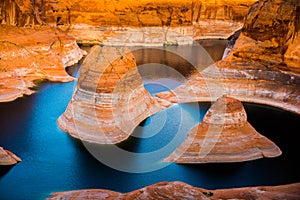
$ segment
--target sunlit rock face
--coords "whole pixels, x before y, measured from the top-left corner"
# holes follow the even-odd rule
[[[272,141],[261,135],[251,126],[247,120],[247,115],[241,102],[233,98],[223,96],[216,101],[207,112],[202,122],[193,128],[186,139],[165,161],[180,163],[199,163],[236,162],[247,161],[267,157],[275,157],[281,155],[281,151]]]
[[[296,0],[290,0],[286,1],[282,0],[261,0],[251,8],[246,20],[241,36],[237,41],[236,46],[228,61],[236,61],[234,62],[247,61],[258,62],[263,65],[263,69],[267,69],[275,71],[290,71],[300,74],[300,46],[299,32],[300,30],[300,1]],[[258,66],[252,65],[254,69],[258,69]],[[245,67],[240,64],[239,68],[243,69]]]
[[[16,163],[21,161],[21,159],[17,156],[11,152],[2,148],[1,146],[0,148],[0,166],[3,165],[12,165],[16,164]]]
[[[26,94],[27,96],[33,92],[30,88],[35,86],[34,81],[43,80],[66,82],[74,80],[74,79],[66,73],[65,68],[78,62],[82,57],[84,52],[78,47],[74,38],[65,34],[54,28],[52,29],[48,27],[36,27],[35,29],[25,28],[21,28],[10,26],[1,25],[0,28],[0,102],[11,101]]]
[[[83,62],[81,72],[76,90],[68,107],[64,114],[59,118],[58,123],[60,128],[67,132],[72,136],[79,139],[93,143],[106,144],[111,144],[118,143],[128,138],[136,126],[146,118],[151,115],[159,111],[161,108],[154,98],[153,99],[143,85],[141,77],[137,69],[135,59],[132,54],[127,48],[107,47],[94,46],[89,54]]]
[[[137,28],[146,27],[166,27],[179,33],[186,36],[190,36],[195,39],[206,38],[225,38],[232,34],[236,30],[241,28],[244,20],[249,8],[256,0],[195,0],[191,1],[183,0],[160,0],[156,1],[148,0],[139,1],[133,0],[114,0],[110,1],[102,0],[73,0],[69,1],[63,0],[52,1],[36,0],[34,2],[29,0],[5,0],[0,3],[1,8],[5,8],[0,11],[0,19],[3,24],[22,26],[29,26],[39,24],[49,24],[61,27],[62,29],[66,30],[81,43],[101,43],[116,34],[121,34],[125,31],[136,31]],[[142,30],[149,36],[147,29]],[[156,32],[161,32],[161,29]]]
[[[75,199],[115,199],[126,200],[141,199],[178,200],[176,199],[189,200],[194,199],[205,200],[212,199],[210,200],[225,199],[255,199],[278,200],[283,199],[296,200],[300,198],[299,192],[300,188],[300,183],[278,186],[266,186],[250,187],[229,189],[211,190],[193,187],[193,186],[180,182],[161,182],[156,184],[149,186],[127,193],[123,194],[107,190],[98,189],[84,190],[61,192],[53,193],[48,200],[57,200],[64,199],[68,200]]]
[[[242,101],[265,104],[277,107],[300,114],[300,101],[299,46],[299,1],[295,0],[284,1],[278,0],[263,0],[253,5],[246,20],[244,28],[233,49],[226,58],[204,69],[199,73],[192,76],[188,82],[170,92],[159,93],[157,96],[170,102],[214,101],[224,94],[234,97]]]
[[[136,0],[118,0],[114,1],[96,0],[70,0],[72,1],[60,0],[53,1],[37,0],[33,1],[29,0],[3,0],[0,4],[2,9],[0,18],[3,24],[23,26],[45,23],[55,23],[56,25],[85,24],[96,26],[122,26],[120,27],[134,26],[138,27],[145,26],[181,26],[190,25],[194,22],[198,22],[202,20],[226,20],[243,21],[248,11],[248,7],[256,1],[252,0],[204,0],[196,0],[190,1],[182,0],[159,0],[154,2],[150,0],[134,1]]]

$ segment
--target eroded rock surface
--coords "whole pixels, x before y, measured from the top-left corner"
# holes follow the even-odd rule
[[[234,47],[228,56],[223,60],[205,69],[191,77],[187,83],[175,89],[171,92],[166,92],[157,94],[158,97],[173,102],[213,101],[224,94],[234,97],[242,101],[266,104],[277,107],[300,114],[300,102],[299,45],[300,47],[299,38],[299,1],[295,0],[283,1],[285,0],[261,0],[251,8],[244,27],[240,36],[237,40]]]
[[[33,92],[30,88],[35,86],[34,81],[46,79],[50,81],[67,82],[75,80],[65,72],[65,66],[70,66],[78,62],[82,57],[84,52],[78,47],[74,38],[63,33],[57,29],[48,27],[22,28],[1,25],[0,28],[0,102],[11,101],[26,94],[27,96]]]
[[[101,43],[116,34],[123,34],[124,32],[142,32],[142,30],[135,28],[150,27],[168,27],[170,30],[195,39],[206,38],[225,38],[241,27],[249,8],[257,0],[195,0],[191,1],[173,0],[160,0],[154,2],[150,0],[139,1],[133,0],[119,0],[115,1],[95,0],[74,0],[70,1],[62,0],[51,1],[37,0],[33,1],[27,0],[3,0],[0,4],[0,21],[4,24],[18,26],[27,26],[47,24],[58,26],[76,38],[79,43]],[[142,34],[150,38],[149,34],[151,31],[146,28]],[[143,43],[147,43],[146,39]],[[167,37],[167,32],[164,37]]]
[[[180,199],[186,200],[195,199],[211,200],[224,199],[255,199],[278,200],[283,199],[296,200],[300,198],[299,189],[300,191],[300,183],[278,186],[265,186],[251,187],[239,188],[216,190],[209,190],[201,188],[197,188],[187,184],[180,182],[161,182],[147,187],[124,194],[118,193],[112,191],[96,189],[53,193],[48,200],[55,200],[64,199],[68,200],[75,199],[118,199],[122,200],[145,199],[175,200]]]
[[[195,0],[191,1],[173,0],[159,0],[155,2],[148,0],[141,1],[129,0],[108,1],[100,0],[74,0],[70,1],[62,0],[51,1],[37,0],[33,2],[29,0],[3,0],[0,4],[1,5],[0,20],[5,24],[22,26],[46,23],[54,23],[58,25],[71,24],[88,24],[96,26],[102,25],[107,26],[169,26],[177,26],[190,25],[194,22],[198,22],[201,20],[234,20],[239,21],[243,20],[248,10],[248,6],[254,3],[254,0],[220,0],[216,2],[215,0]]]
[[[267,157],[275,157],[281,155],[281,151],[272,141],[261,135],[251,126],[247,120],[247,114],[241,102],[233,98],[223,96],[216,101],[207,112],[201,123],[196,125],[191,131],[186,139],[170,156],[165,159],[165,161],[180,163],[203,163],[226,162],[236,162],[247,161]]]
[[[154,98],[153,99],[143,85],[141,77],[137,69],[135,59],[128,48],[120,47],[94,46],[90,53],[84,61],[82,67],[77,87],[70,103],[66,111],[58,120],[59,127],[74,137],[86,141],[93,143],[106,144],[111,144],[118,143],[128,138],[136,126],[146,118],[151,115],[159,111],[161,108]]]
[[[21,159],[17,156],[11,152],[2,148],[1,146],[0,149],[0,165],[12,165],[16,164],[16,163],[21,161]]]

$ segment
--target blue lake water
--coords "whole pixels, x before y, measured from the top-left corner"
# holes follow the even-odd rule
[[[69,83],[44,83],[39,86],[37,93],[8,103],[0,103],[0,145],[21,157],[23,161],[10,168],[0,167],[0,199],[6,200],[23,199],[44,199],[50,196],[50,192],[94,188],[103,188],[122,192],[126,192],[162,181],[182,181],[195,186],[211,189],[261,185],[273,185],[300,182],[300,165],[298,161],[299,155],[299,128],[300,116],[279,109],[266,106],[244,103],[245,108],[248,114],[248,120],[259,132],[274,141],[281,149],[283,154],[279,157],[240,163],[216,164],[186,165],[171,164],[159,170],[145,173],[131,173],[115,170],[101,163],[90,154],[81,142],[73,139],[59,129],[56,123],[57,118],[63,113],[72,95],[76,82]],[[178,125],[181,118],[187,119],[186,125],[192,126],[200,121],[211,103],[176,105],[162,112],[165,119],[164,126],[155,135],[151,135],[151,125],[161,113],[147,119],[139,126],[143,128],[144,133],[133,133],[145,135],[150,134],[148,138],[131,137],[117,146],[122,149],[133,152],[152,152],[163,147],[174,138],[179,129]],[[146,87],[153,93],[175,86],[177,82],[170,82],[160,79],[165,84],[145,83]],[[75,74],[77,67],[68,69]]]

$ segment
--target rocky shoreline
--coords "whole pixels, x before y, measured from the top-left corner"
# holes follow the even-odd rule
[[[299,190],[300,192],[300,183],[291,184],[287,185],[275,186],[261,186],[253,187],[237,188],[227,189],[209,190],[201,188],[194,187],[190,185],[180,182],[161,182],[153,185],[149,186],[130,192],[124,194],[108,190],[96,189],[61,192],[52,193],[51,197],[47,200],[58,200],[63,199],[67,200],[76,199],[103,199],[112,200],[117,199],[121,200],[146,199],[158,199],[165,200],[170,199],[174,200],[179,199],[185,200],[196,199],[210,200],[225,199],[254,199],[277,200],[285,199],[294,200],[298,200],[300,197]]]
[[[65,67],[70,66],[78,62],[83,56],[86,53],[78,47],[74,38],[61,32],[59,29],[48,27],[23,28],[1,25],[0,30],[0,102],[12,101],[24,95],[31,95],[34,91],[30,89],[35,86],[35,81],[46,80],[57,82],[67,82],[72,81],[75,79],[68,75],[65,70]]]

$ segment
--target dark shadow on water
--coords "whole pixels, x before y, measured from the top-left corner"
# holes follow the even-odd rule
[[[177,165],[183,166],[192,170],[200,170],[204,172],[205,173],[212,173],[216,175],[217,176],[235,172],[239,169],[245,165],[245,163],[204,163],[202,164],[179,164]]]
[[[1,178],[1,177],[5,175],[7,173],[12,169],[14,165],[6,165],[4,166],[0,166],[0,180]]]
[[[140,148],[141,140],[141,139],[131,136],[129,138],[124,141],[123,141],[120,143],[116,144],[116,146],[124,150],[131,152],[138,152]]]
[[[151,121],[151,118],[147,118],[143,120],[139,125],[139,126],[143,127],[148,125]]]

